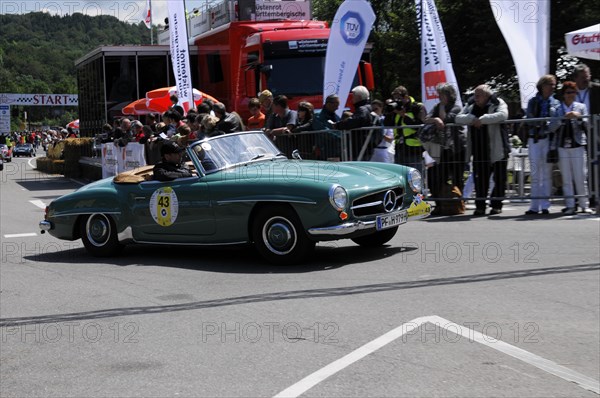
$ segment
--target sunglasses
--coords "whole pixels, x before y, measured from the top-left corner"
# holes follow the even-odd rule
[[[565,91],[565,94],[575,94],[578,92],[574,91]]]

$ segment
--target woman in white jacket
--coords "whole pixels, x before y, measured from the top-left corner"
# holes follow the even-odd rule
[[[573,215],[576,211],[574,195],[574,185],[578,195],[586,195],[579,198],[579,203],[584,212],[590,212],[588,206],[587,187],[585,186],[584,163],[587,140],[586,139],[587,121],[578,117],[588,114],[586,105],[575,101],[577,93],[577,87],[574,82],[568,81],[563,83],[561,90],[563,95],[563,100],[557,110],[557,116],[563,118],[562,123],[552,126],[557,128],[551,144],[551,150],[558,151],[558,160],[562,178],[562,189],[565,197],[566,207],[562,212],[566,215]]]

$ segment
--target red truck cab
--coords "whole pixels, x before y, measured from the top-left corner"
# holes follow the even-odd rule
[[[233,21],[192,38],[192,42],[198,48],[199,89],[213,96],[225,104],[228,110],[236,110],[245,120],[249,115],[247,105],[250,98],[257,96],[260,91],[268,89],[275,95],[286,95],[289,99],[290,109],[296,109],[299,101],[310,101],[318,110],[322,107],[323,80],[327,43],[329,36],[329,29],[327,23],[319,21]],[[360,63],[355,80],[355,85],[361,84],[372,90],[374,86],[372,68],[366,59]],[[363,58],[369,57],[367,51]]]

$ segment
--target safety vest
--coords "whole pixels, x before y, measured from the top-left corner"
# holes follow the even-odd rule
[[[410,128],[404,128],[402,130],[404,138],[404,144],[408,146],[416,147],[420,147],[422,145],[420,140],[416,136],[417,130]],[[411,119],[415,120],[415,116],[412,110],[409,111],[405,114],[411,118]],[[395,116],[395,125],[399,125],[401,117],[398,113]],[[400,125],[402,126],[406,125],[403,119]],[[397,136],[397,129],[395,132],[395,136]]]

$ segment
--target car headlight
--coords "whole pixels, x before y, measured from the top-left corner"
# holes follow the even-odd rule
[[[422,179],[421,175],[418,170],[414,169],[410,169],[408,173],[408,182],[411,189],[416,193],[421,192],[422,188]]]
[[[331,186],[329,192],[329,196],[330,202],[335,209],[339,211],[343,211],[347,205],[347,199],[348,197],[347,192],[341,185],[335,184]]]

